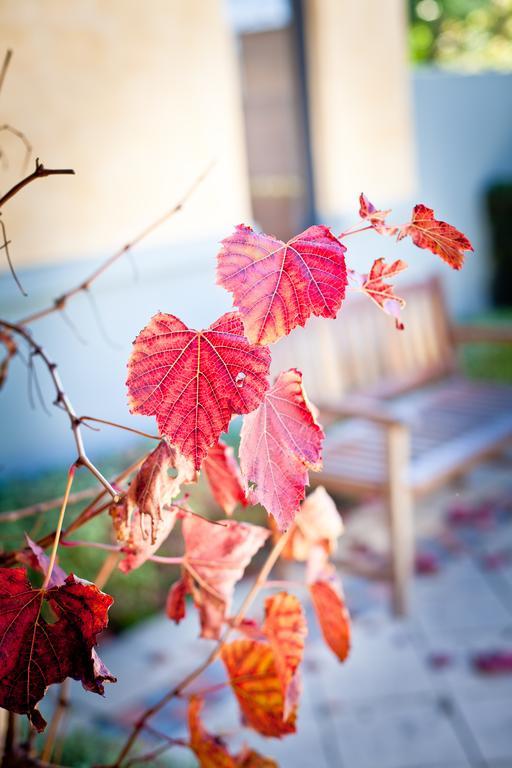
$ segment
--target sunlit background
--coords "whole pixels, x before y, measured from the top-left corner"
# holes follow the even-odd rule
[[[126,364],[135,335],[158,310],[173,313],[196,329],[209,324],[231,306],[229,295],[215,284],[215,259],[220,240],[242,221],[285,240],[318,221],[339,231],[358,222],[358,197],[362,191],[380,208],[393,208],[392,222],[406,222],[415,203],[424,203],[471,238],[474,248],[460,274],[428,252],[369,233],[347,240],[351,266],[364,272],[377,257],[402,258],[410,264],[398,286],[439,277],[451,319],[461,322],[484,321],[491,329],[512,317],[512,0],[99,0],[0,0],[0,57],[10,48],[14,55],[0,93],[0,187],[5,191],[31,168],[37,156],[47,167],[71,167],[77,175],[37,180],[8,203],[2,212],[14,265],[28,296],[21,296],[0,249],[0,316],[15,321],[43,308],[182,199],[201,174],[208,173],[179,211],[60,311],[32,324],[34,335],[58,363],[63,382],[78,412],[152,431],[153,421],[129,415],[125,394]],[[423,534],[429,544],[419,570],[438,567],[448,580],[420,585],[415,610],[427,614],[425,635],[414,622],[389,625],[365,618],[368,604],[389,605],[385,589],[348,582],[348,602],[364,619],[356,633],[361,651],[336,690],[329,689],[330,671],[307,697],[300,747],[272,744],[266,752],[283,755],[282,765],[357,768],[505,768],[512,766],[510,677],[489,689],[468,674],[460,650],[469,637],[480,647],[512,643],[512,527],[499,527],[510,510],[509,465],[500,460],[463,490],[451,486],[427,505]],[[26,359],[14,358],[0,396],[0,492],[3,511],[61,495],[64,469],[75,457],[68,421],[52,405],[53,391],[43,368],[28,372]],[[113,611],[113,628],[118,632],[161,608],[167,586],[152,562],[130,576],[130,588]],[[139,437],[106,427],[86,433],[88,452],[107,474],[141,446]],[[461,364],[466,375],[511,384],[512,353],[504,346],[480,345],[465,349]],[[468,513],[471,531],[457,543],[471,556],[452,570],[439,553],[444,521],[455,503]],[[159,642],[173,644],[159,623],[140,629],[145,664],[158,657]],[[126,681],[108,694],[127,720],[137,705]],[[481,559],[508,551],[504,572],[481,575]],[[122,667],[132,665],[134,639],[112,652]],[[138,679],[161,684],[162,670],[147,671],[138,655]],[[107,715],[94,701],[87,716],[94,725]],[[371,320],[353,343],[369,347]],[[86,552],[81,563],[89,578],[97,561]],[[307,725],[316,718],[324,729],[322,738]],[[478,538],[490,514],[490,540]],[[307,674],[325,667],[313,655]],[[111,589],[123,591],[122,577],[116,576]],[[463,709],[473,697],[481,709]],[[13,125],[26,139],[2,128]],[[379,709],[372,708],[372,696],[379,696]],[[440,594],[451,596],[443,609]]]

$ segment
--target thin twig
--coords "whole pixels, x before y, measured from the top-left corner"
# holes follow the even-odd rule
[[[120,768],[147,721],[170,701],[177,696],[186,688],[219,657],[223,646],[231,634],[239,625],[261,589],[266,582],[267,578],[282,552],[294,528],[293,524],[276,542],[236,615],[206,659],[194,670],[159,700],[145,711],[137,721],[121,750],[112,768]]]
[[[37,179],[53,175],[74,175],[74,170],[70,169],[48,169],[36,159],[36,166],[34,171],[23,179],[18,182],[0,198],[0,208],[1,208],[24,187]]]
[[[47,512],[60,507],[63,501],[63,497],[37,503],[26,507],[15,510],[7,511],[0,514],[0,523],[12,522],[17,520]],[[69,497],[68,504],[71,505],[89,499],[97,493],[97,489],[93,487],[72,493]]]
[[[51,553],[49,560],[48,568],[42,585],[42,589],[45,590],[49,584],[55,562],[66,509],[68,504],[69,496],[76,469],[76,464],[73,464],[68,471],[67,483],[57,525]]]
[[[33,150],[32,146],[27,137],[23,132],[16,128],[8,124],[4,124],[0,126],[0,132],[5,132],[9,133],[14,136],[24,144],[25,150],[25,155],[22,166],[22,172],[24,173],[26,170]]]
[[[5,78],[13,53],[11,49],[7,49],[0,72],[0,90],[1,92],[4,82]]]
[[[1,249],[5,250],[6,257],[11,274],[23,296],[27,297],[28,295],[21,283],[14,268],[14,266],[10,255],[9,248],[10,241],[7,239],[7,235],[5,225],[2,219],[0,217],[0,227],[1,229],[3,242],[0,248]]]
[[[31,314],[19,321],[20,326],[31,323],[56,311],[63,308],[71,298],[82,292],[86,292],[94,281],[98,278],[113,264],[125,254],[132,249],[174,215],[180,211],[191,196],[206,177],[212,168],[211,163],[206,170],[197,178],[178,203],[146,227],[130,241],[108,258],[85,279],[79,284],[57,297],[50,306]]]
[[[36,343],[27,329],[20,325],[11,323],[0,319],[0,325],[24,338],[35,355],[39,356],[44,361],[54,385],[56,393],[55,405],[61,407],[68,415],[78,454],[77,463],[86,467],[104,487],[115,501],[119,501],[119,495],[104,476],[90,460],[86,453],[80,428],[80,421],[64,389],[55,363],[51,361],[42,347]]]

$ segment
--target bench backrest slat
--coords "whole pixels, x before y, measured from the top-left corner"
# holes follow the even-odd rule
[[[400,294],[408,301],[403,313],[405,331],[396,331],[392,318],[386,317],[367,296],[349,296],[335,321],[313,318],[304,329],[299,328],[272,348],[274,373],[294,366],[303,372],[306,390],[313,401],[320,405],[334,405],[349,393],[361,393],[387,397],[420,386],[451,372],[455,364],[455,356],[448,317],[440,283],[436,277],[400,289]]]

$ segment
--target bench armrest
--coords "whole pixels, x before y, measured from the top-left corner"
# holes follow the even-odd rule
[[[358,418],[372,422],[385,427],[402,426],[406,426],[405,422],[391,413],[384,401],[371,398],[354,397],[343,400],[340,404],[323,406],[321,412],[340,418]]]
[[[466,325],[455,325],[453,328],[454,339],[457,344],[476,343],[512,343],[512,324],[497,326],[471,324]]]

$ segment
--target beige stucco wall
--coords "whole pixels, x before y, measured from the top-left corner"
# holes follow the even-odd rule
[[[313,153],[318,208],[323,216],[329,217],[356,210],[358,194],[363,191],[378,204],[385,205],[410,195],[415,185],[406,43],[407,26],[405,0],[307,0],[305,4],[307,24],[307,44]]]
[[[77,176],[38,180],[5,206],[4,217],[17,266],[90,256],[115,248],[173,203],[211,160],[217,161],[212,173],[182,213],[152,236],[152,243],[217,234],[249,216],[248,190],[234,46],[224,17],[222,0],[2,0],[0,7],[0,52],[10,46],[15,53],[0,99],[0,123],[9,122],[28,134],[36,153],[47,166],[72,166]],[[0,169],[0,186],[5,190],[18,176],[23,149],[10,137],[1,134],[0,142],[9,159],[9,169]]]

